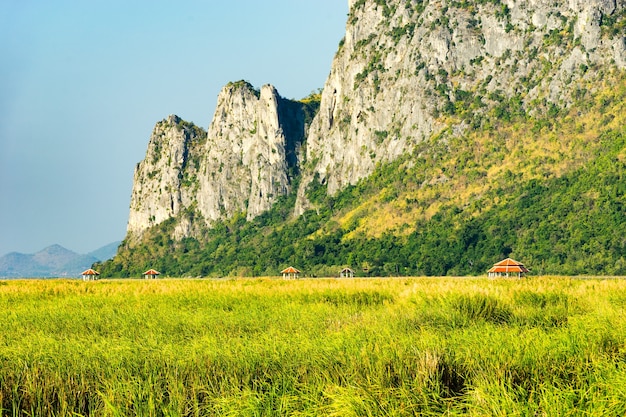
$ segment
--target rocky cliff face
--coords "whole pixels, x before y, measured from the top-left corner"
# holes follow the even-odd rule
[[[259,92],[246,82],[230,83],[220,92],[213,120],[207,132],[173,115],[156,124],[150,139],[145,159],[136,166],[128,226],[129,235],[138,236],[145,230],[170,218],[177,218],[174,239],[193,235],[204,226],[209,226],[212,221],[241,212],[252,218],[268,209],[276,198],[289,192],[292,177],[297,170],[296,155],[304,135],[304,116],[302,105],[281,98],[275,88],[269,85],[263,86]]]
[[[219,95],[216,112],[207,132],[172,116],[156,125],[144,161],[137,165],[128,226],[129,235],[135,235],[170,218],[177,218],[174,238],[195,235],[200,228],[241,211],[250,219],[269,209],[277,197],[291,192],[294,177],[300,179],[295,208],[296,216],[311,206],[306,195],[310,183],[316,179],[332,194],[370,174],[379,163],[390,161],[410,151],[434,134],[445,132],[454,135],[484,124],[490,118],[517,112],[532,114],[569,106],[578,93],[612,68],[626,69],[625,0],[416,0],[351,0],[345,37],[340,44],[322,94],[319,110],[305,135],[303,104],[282,99],[274,88],[268,85],[258,91],[245,82],[229,83]]]
[[[567,106],[581,81],[598,75],[598,69],[615,63],[621,69],[625,68],[626,49],[623,31],[610,31],[605,23],[624,17],[624,0],[564,0],[548,2],[532,0],[432,1],[352,0],[345,37],[337,53],[324,89],[319,112],[311,127],[307,141],[306,170],[299,187],[296,215],[308,207],[305,190],[316,175],[331,194],[371,173],[377,163],[393,160],[436,132],[449,128],[458,131],[467,128],[468,120],[454,120],[454,116],[469,110],[477,115],[486,114],[510,100],[527,111],[543,111],[548,105]]]
[[[295,166],[295,152],[303,138],[304,120],[302,111],[294,104],[281,98],[274,87],[266,85],[258,93],[249,86],[229,85],[218,97],[217,109],[208,132],[209,139],[204,149],[205,157],[200,165],[198,203],[202,215],[209,220],[215,220],[236,212],[246,212],[248,220],[269,209],[273,201],[290,190],[290,167]]]
[[[136,235],[148,228],[180,214],[190,196],[188,190],[190,185],[189,176],[198,171],[198,159],[189,154],[191,149],[201,149],[206,142],[206,132],[195,126],[186,122],[173,115],[162,121],[157,123],[152,133],[148,146],[145,159],[137,165],[135,169],[127,232]]]

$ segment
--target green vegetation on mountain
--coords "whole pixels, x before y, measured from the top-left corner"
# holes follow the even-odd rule
[[[565,109],[546,102],[536,102],[532,112],[515,101],[492,94],[488,99],[496,103],[489,112],[468,114],[464,109],[481,100],[458,91],[450,109],[439,115],[439,122],[452,126],[464,122],[464,131],[445,130],[391,163],[379,164],[372,175],[330,197],[324,185],[314,180],[308,188],[308,197],[315,207],[296,218],[292,216],[296,192],[279,198],[271,210],[248,222],[244,213],[216,223],[196,238],[172,239],[178,219],[172,218],[148,230],[138,244],[125,242],[114,259],[98,266],[104,276],[137,276],[149,266],[169,276],[246,276],[275,275],[288,264],[296,266],[308,275],[335,276],[342,266],[351,266],[361,275],[452,275],[481,274],[503,257],[511,256],[525,263],[536,274],[626,275],[626,110],[626,74],[593,67],[599,73],[592,85],[580,81],[575,94],[576,102]]]
[[[307,126],[309,125],[317,113],[318,112],[321,100],[321,88],[320,90],[311,92],[310,95],[299,101],[302,107],[302,110],[304,114],[304,125]]]
[[[254,93],[254,95],[258,98],[260,95],[260,90],[254,87],[249,81],[243,80],[239,80],[239,81],[227,83],[226,87],[231,87],[234,89],[243,89],[248,90]]]

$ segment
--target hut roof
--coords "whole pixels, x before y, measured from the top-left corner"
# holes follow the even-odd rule
[[[143,275],[158,275],[161,274],[157,271],[153,269],[149,269],[149,270],[143,273]]]
[[[354,272],[351,268],[347,267],[343,268],[341,272]]]
[[[80,274],[83,275],[101,275],[98,272],[92,269],[87,269]]]
[[[506,273],[508,272],[525,273],[530,271],[521,263],[510,258],[507,258],[495,264],[488,272],[493,273]]]
[[[300,273],[301,271],[291,266],[281,271],[281,273],[286,274],[291,274]]]

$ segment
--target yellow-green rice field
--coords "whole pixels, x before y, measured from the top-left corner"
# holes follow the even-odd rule
[[[216,280],[128,280],[87,282],[68,280],[21,280],[0,282],[0,404],[2,415],[57,416],[381,416],[447,415],[502,416],[626,415],[626,281],[617,279],[579,279],[543,277],[520,280],[473,278],[314,279],[306,280],[256,279]]]

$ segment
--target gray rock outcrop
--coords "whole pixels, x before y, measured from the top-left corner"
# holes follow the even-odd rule
[[[173,115],[155,125],[145,158],[136,168],[128,225],[129,235],[139,236],[147,229],[175,217],[174,239],[198,234],[202,228],[240,212],[250,220],[269,209],[279,196],[291,193],[295,177],[299,179],[294,215],[299,215],[312,205],[307,198],[307,189],[315,179],[326,185],[329,195],[370,175],[378,164],[396,159],[440,132],[462,133],[473,125],[515,110],[529,115],[540,114],[551,106],[566,107],[573,104],[575,92],[585,82],[599,79],[608,68],[626,69],[626,37],[619,30],[625,14],[625,0],[511,0],[459,1],[351,0],[345,38],[341,41],[322,93],[320,108],[306,133],[302,104],[281,98],[274,87],[266,85],[258,91],[246,82],[230,83],[220,92],[214,117],[207,132]]]
[[[246,82],[229,83],[220,93],[213,120],[207,132],[174,115],[156,124],[151,136],[145,159],[136,166],[127,230],[130,236],[139,236],[145,230],[170,218],[178,218],[173,238],[192,236],[204,226],[210,226],[214,220],[226,218],[238,213],[245,213],[249,220],[269,209],[276,198],[290,191],[291,178],[296,168],[296,154],[304,135],[304,115],[299,104],[282,98],[273,86],[265,85],[259,92]]]

